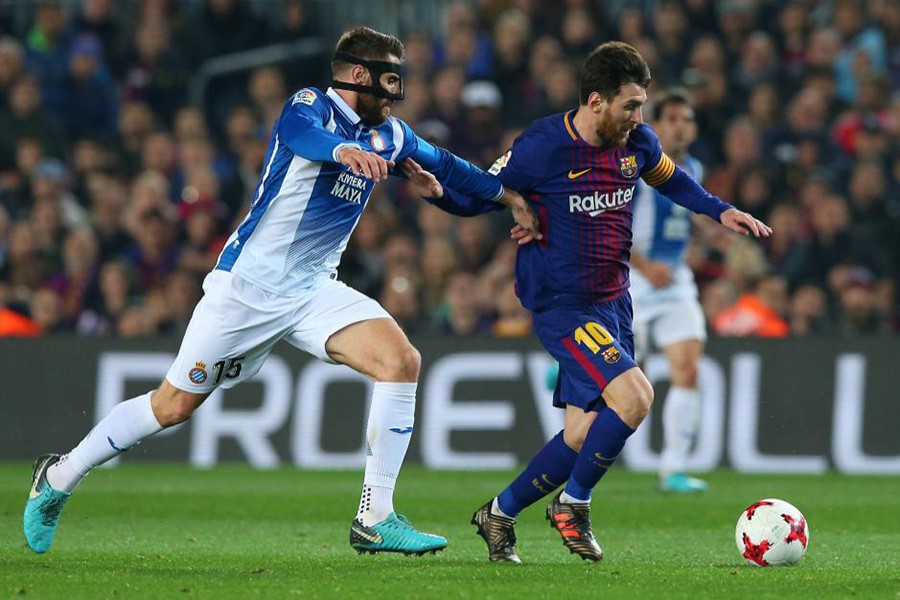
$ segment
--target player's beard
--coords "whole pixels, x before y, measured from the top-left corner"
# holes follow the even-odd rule
[[[607,122],[602,124],[597,128],[596,133],[603,146],[614,147],[623,147],[627,144],[629,132],[632,130],[631,124],[626,125],[618,124],[614,122]]]
[[[385,102],[384,100],[370,94],[359,94],[357,104],[357,113],[364,124],[368,126],[377,126],[384,123],[390,112],[390,106],[394,103],[391,101]]]

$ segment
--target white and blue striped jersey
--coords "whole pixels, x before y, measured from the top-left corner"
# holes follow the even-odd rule
[[[260,179],[249,213],[229,238],[214,269],[229,271],[269,292],[291,296],[304,292],[323,279],[335,278],[340,258],[373,190],[374,182],[354,174],[337,160],[337,153],[348,146],[377,153],[385,159],[399,162],[410,157],[435,176],[442,184],[459,192],[486,202],[499,200],[504,190],[498,179],[450,153],[419,138],[405,122],[391,117],[375,128],[362,124],[360,118],[333,89],[303,88],[289,99],[274,126]]]
[[[653,261],[666,263],[673,267],[684,262],[687,244],[690,238],[692,211],[675,203],[640,179],[634,204],[633,227],[633,249]],[[689,155],[680,166],[699,183],[703,181],[703,168],[700,162]]]

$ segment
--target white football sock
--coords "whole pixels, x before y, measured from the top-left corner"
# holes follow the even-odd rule
[[[497,516],[501,516],[506,518],[515,519],[515,517],[511,517],[504,512],[502,510],[499,505],[498,499],[499,498],[495,497],[492,502],[491,509],[491,514]]]
[[[48,469],[47,476],[50,486],[58,491],[71,492],[85,475],[92,469],[162,429],[151,408],[150,400],[151,392],[141,396],[119,403],[96,425],[78,445],[57,463]]]
[[[370,411],[367,424],[367,454],[363,489],[357,517],[366,526],[371,526],[385,519],[394,510],[392,500],[395,483],[408,448],[413,429],[417,383],[395,383],[375,382]]]
[[[660,465],[660,476],[664,477],[671,474],[685,471],[688,454],[696,437],[699,424],[700,394],[698,388],[685,388],[672,386],[669,390],[664,402],[662,417],[663,421],[663,446]]]
[[[560,502],[568,504],[587,504],[591,501],[582,499],[576,498],[567,493],[568,492],[563,491],[560,496]]]

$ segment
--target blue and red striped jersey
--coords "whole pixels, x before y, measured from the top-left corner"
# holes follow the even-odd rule
[[[629,288],[628,266],[632,239],[632,203],[639,177],[655,186],[666,182],[675,173],[675,165],[662,151],[657,137],[649,126],[642,124],[632,131],[625,147],[595,147],[584,141],[573,126],[575,110],[537,120],[514,142],[512,149],[499,159],[490,170],[506,186],[523,194],[540,217],[543,240],[519,247],[516,270],[518,293],[524,306],[532,311],[563,305],[580,305],[613,300]]]

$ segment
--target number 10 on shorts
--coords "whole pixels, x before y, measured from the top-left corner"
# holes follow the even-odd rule
[[[579,327],[575,330],[574,337],[575,341],[580,345],[586,346],[594,355],[601,351],[601,346],[608,345],[614,343],[614,339],[603,326],[595,322],[587,322],[583,327]]]

